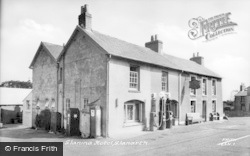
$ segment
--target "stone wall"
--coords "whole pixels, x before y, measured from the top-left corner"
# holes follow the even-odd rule
[[[32,100],[33,98],[32,109],[32,126],[35,126],[35,118],[37,113],[36,107],[37,103],[37,99],[39,99],[40,105],[40,111],[45,109],[45,107],[46,99],[50,101],[54,99],[56,103],[56,81],[57,83],[56,75],[57,73],[56,62],[43,48],[39,53],[37,58],[34,64],[33,71],[33,88],[32,95],[33,93]]]

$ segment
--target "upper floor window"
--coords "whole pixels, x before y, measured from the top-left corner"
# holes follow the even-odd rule
[[[162,91],[164,91],[168,92],[168,73],[166,72],[162,72]]]
[[[196,89],[194,89],[190,88],[190,94],[192,95],[196,95]],[[191,82],[192,81],[196,79],[193,75],[191,78]]]
[[[130,66],[130,79],[129,88],[132,89],[139,90],[139,68],[140,67]]]
[[[212,95],[216,95],[216,80],[212,80]]]
[[[203,79],[202,82],[202,93],[203,95],[207,95],[207,83],[206,79]]]

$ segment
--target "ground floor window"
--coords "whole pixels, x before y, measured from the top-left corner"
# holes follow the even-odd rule
[[[246,109],[245,104],[241,104],[241,109],[242,111],[246,111]]]
[[[143,107],[143,103],[139,101],[129,101],[124,104],[124,123],[138,122],[142,122]]]
[[[214,99],[212,102],[212,112],[215,113],[216,111],[216,101]]]
[[[195,104],[196,106],[196,101],[191,101],[191,113],[195,113],[196,111],[195,106],[196,108]]]

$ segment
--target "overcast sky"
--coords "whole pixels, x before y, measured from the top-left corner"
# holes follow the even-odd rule
[[[223,88],[223,100],[229,100],[232,90],[239,90],[239,86],[242,82],[249,86],[250,84],[250,28],[250,21],[248,16],[250,15],[250,1],[246,0],[171,0],[143,0],[121,0],[117,1],[113,0],[98,0],[94,1],[82,0],[2,0],[1,9],[1,47],[0,82],[11,80],[21,80],[23,81],[32,80],[32,70],[28,68],[36,52],[41,41],[62,45],[67,42],[78,22],[78,16],[80,13],[80,7],[85,4],[89,4],[89,11],[92,15],[92,26],[93,30],[142,46],[150,40],[150,36],[154,34],[158,34],[163,43],[165,53],[186,59],[192,57],[193,53],[199,52],[204,58],[205,62],[205,66],[222,76]],[[226,12],[231,12],[230,19],[239,25],[234,28],[236,33],[223,36],[208,42],[204,42],[205,38],[194,40],[189,39],[187,34],[190,29],[187,22],[192,18],[202,17],[206,19]]]

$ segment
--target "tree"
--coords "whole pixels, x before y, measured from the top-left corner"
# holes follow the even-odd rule
[[[28,82],[22,81],[16,81],[10,80],[12,81],[6,81],[1,83],[0,87],[15,88],[32,88],[32,84],[30,80],[26,81]]]

